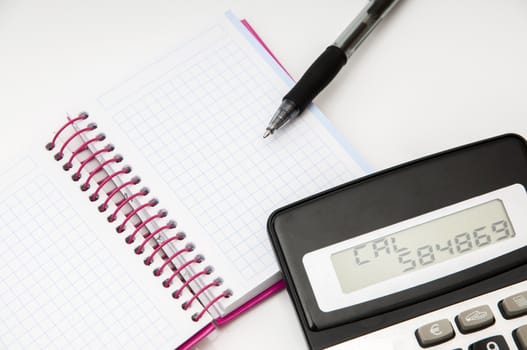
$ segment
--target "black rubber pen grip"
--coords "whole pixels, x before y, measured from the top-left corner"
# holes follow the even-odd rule
[[[313,63],[291,90],[283,97],[285,99],[293,101],[299,109],[301,113],[306,107],[318,94],[337,74],[345,64],[347,60],[345,53],[339,48],[335,46],[329,46]]]

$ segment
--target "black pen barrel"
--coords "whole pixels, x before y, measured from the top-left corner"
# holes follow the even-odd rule
[[[289,92],[284,96],[284,100],[289,100],[295,103],[300,112],[304,110],[311,101],[318,95],[321,90],[325,88],[328,84],[337,74],[347,61],[347,58],[344,52],[339,48],[335,46],[329,46],[313,63]]]

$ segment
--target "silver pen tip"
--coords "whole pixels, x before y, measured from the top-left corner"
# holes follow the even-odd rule
[[[266,131],[264,133],[263,138],[265,138],[272,134],[272,131],[268,129],[266,129]]]

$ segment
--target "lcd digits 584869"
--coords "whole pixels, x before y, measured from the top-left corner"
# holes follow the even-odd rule
[[[513,238],[515,234],[504,206],[501,200],[497,199],[476,206],[453,213],[416,226],[399,231],[352,247],[336,253],[330,257],[343,293],[348,293],[400,275],[428,267],[433,265],[495,244],[501,241]]]

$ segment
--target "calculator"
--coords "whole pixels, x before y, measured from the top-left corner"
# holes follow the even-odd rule
[[[520,135],[506,134],[449,150],[378,172],[336,187],[276,210],[268,219],[268,231],[310,349],[362,349],[382,348],[402,350],[411,349],[464,349],[479,350],[527,349],[527,143]]]

